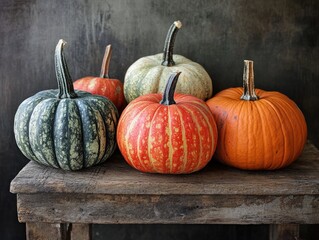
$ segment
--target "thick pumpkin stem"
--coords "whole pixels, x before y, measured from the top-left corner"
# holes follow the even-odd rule
[[[243,83],[243,89],[244,91],[242,96],[241,97],[242,100],[253,101],[258,100],[258,97],[255,92],[254,83],[254,78],[253,61],[249,60],[244,60],[244,64]]]
[[[160,104],[167,105],[177,104],[176,103],[174,99],[174,95],[178,79],[181,72],[178,72],[176,73],[171,74],[165,87],[162,100],[161,99]]]
[[[112,50],[111,45],[107,45],[107,47],[106,47],[104,56],[101,69],[100,76],[102,78],[109,78],[109,67],[111,56]]]
[[[67,43],[62,39],[60,39],[56,47],[55,52],[55,69],[58,86],[59,92],[57,97],[61,99],[66,98],[75,98],[78,96],[77,95],[74,90],[73,85],[72,79],[69,73],[68,67],[63,53],[63,46]]]
[[[175,63],[173,59],[173,51],[176,35],[178,31],[182,26],[181,22],[179,21],[175,21],[171,26],[168,31],[166,38],[164,47],[163,60],[162,65],[165,66],[171,66],[175,65]]]

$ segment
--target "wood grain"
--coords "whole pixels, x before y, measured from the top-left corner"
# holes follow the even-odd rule
[[[26,167],[21,171],[11,183],[10,191],[13,193],[74,193],[97,194],[129,194],[152,195],[181,195],[185,194],[202,195],[212,194],[231,195],[298,195],[302,194],[313,195],[319,195],[319,151],[310,142],[306,146],[302,155],[295,163],[285,169],[274,171],[243,171],[228,167],[212,162],[203,170],[197,173],[186,175],[174,175],[146,174],[137,171],[128,166],[120,154],[115,154],[109,161],[104,164],[81,171],[77,172],[66,172],[62,170],[45,167],[33,162],[28,163]]]
[[[209,195],[117,195],[91,194],[51,194],[43,193],[41,194],[18,194],[18,217],[20,222],[65,222],[109,224],[119,223],[122,224],[152,224],[156,223],[167,224],[264,224],[297,223],[303,224],[319,223],[319,195],[277,196]]]
[[[242,171],[212,163],[204,170],[198,173],[187,175],[174,175],[144,174],[128,166],[120,154],[116,154],[108,163],[79,172],[69,172],[42,166],[30,161],[11,183],[11,191],[17,194],[17,200],[18,218],[20,222],[83,223],[109,224],[114,223],[162,223],[169,224],[173,223],[194,224],[288,224],[292,223],[307,224],[315,224],[319,222],[319,152],[312,144],[308,142],[302,155],[297,162],[284,170],[255,172],[251,171]],[[273,234],[279,231],[274,230]]]

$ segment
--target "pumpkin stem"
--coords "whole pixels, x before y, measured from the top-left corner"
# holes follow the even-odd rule
[[[244,60],[244,64],[243,83],[243,87],[244,91],[242,96],[241,97],[242,100],[253,101],[258,100],[258,97],[255,92],[254,83],[254,78],[253,61],[249,60]]]
[[[58,86],[59,92],[57,97],[61,99],[66,98],[75,98],[78,96],[77,95],[74,90],[73,85],[72,79],[69,73],[68,67],[63,53],[63,46],[67,43],[62,39],[60,39],[56,47],[55,52],[55,70]]]
[[[179,72],[171,74],[165,87],[162,100],[161,99],[160,104],[167,105],[177,104],[176,103],[174,99],[174,96],[175,90],[179,76],[181,73],[182,72]]]
[[[175,65],[175,63],[173,59],[173,51],[176,35],[178,31],[182,26],[181,22],[179,21],[175,21],[170,27],[167,34],[164,47],[163,60],[162,65],[165,66],[171,66]]]
[[[110,44],[106,46],[105,53],[103,59],[100,75],[101,78],[109,78],[109,66],[111,57],[112,49]]]

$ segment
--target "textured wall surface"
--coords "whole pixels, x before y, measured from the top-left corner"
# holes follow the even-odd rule
[[[162,51],[167,30],[174,20],[182,20],[183,26],[176,37],[175,52],[202,64],[213,79],[214,93],[229,87],[242,85],[243,59],[254,59],[256,87],[268,90],[280,91],[294,100],[304,113],[309,127],[309,137],[319,148],[319,98],[318,94],[319,84],[319,71],[318,16],[319,2],[315,0],[268,0],[234,0],[218,1],[202,0],[196,1],[182,0],[123,0],[119,1],[105,0],[50,1],[36,0],[1,0],[0,5],[0,137],[0,174],[1,178],[0,193],[0,239],[23,239],[24,225],[17,222],[15,196],[9,193],[9,182],[27,162],[16,147],[13,132],[13,118],[18,105],[26,98],[41,90],[52,88],[56,88],[53,60],[54,48],[61,37],[68,42],[65,52],[71,74],[74,80],[83,76],[99,74],[104,48],[110,42],[113,47],[113,55],[110,72],[110,76],[123,80],[126,69],[140,57],[157,53]],[[184,239],[192,239],[195,232],[203,232],[203,236],[216,236],[210,232],[215,230],[221,239],[237,239],[238,234],[245,232],[247,239],[255,239],[255,232],[263,234],[266,228],[256,226],[250,230],[245,227],[220,226],[216,227],[204,226],[182,227],[158,226],[166,234],[165,239],[180,239],[169,233],[173,231]],[[141,233],[148,237],[155,227],[137,226],[95,226],[96,239],[104,239],[102,235],[108,233],[111,239],[138,239],[137,234]],[[114,237],[119,231],[120,237]]]

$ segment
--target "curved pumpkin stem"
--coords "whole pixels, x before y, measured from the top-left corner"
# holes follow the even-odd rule
[[[174,99],[174,95],[178,79],[181,72],[178,72],[176,73],[171,74],[165,87],[162,100],[161,99],[160,104],[167,105],[177,104],[176,103]]]
[[[254,82],[254,78],[253,61],[249,60],[244,60],[244,64],[243,83],[243,87],[244,91],[242,96],[241,97],[242,100],[253,101],[258,100],[258,97],[255,92]]]
[[[179,21],[175,21],[171,26],[168,31],[166,38],[164,47],[163,60],[162,65],[165,66],[171,66],[175,65],[175,62],[173,60],[173,51],[176,35],[178,31],[182,26],[181,22]]]
[[[111,57],[112,49],[110,44],[106,46],[105,53],[103,59],[100,75],[101,78],[109,78],[109,66]]]
[[[63,53],[63,46],[67,43],[62,39],[60,39],[56,47],[55,52],[55,70],[58,86],[59,92],[57,97],[61,99],[66,98],[75,98],[78,96],[77,95],[74,90],[73,85],[72,79],[69,73],[68,67]]]

